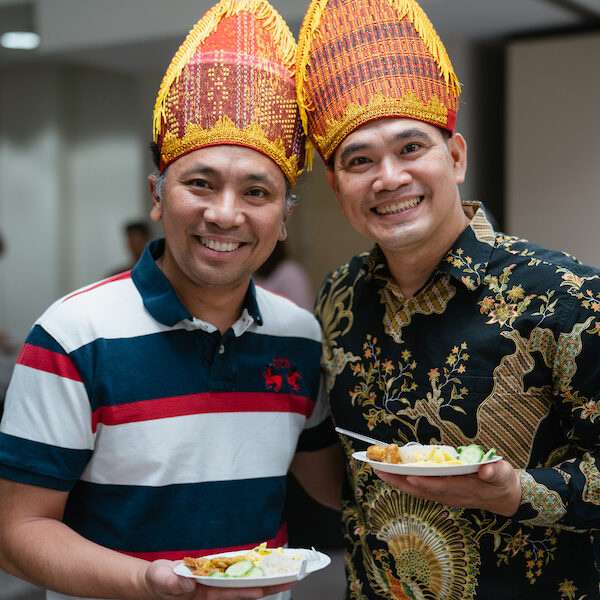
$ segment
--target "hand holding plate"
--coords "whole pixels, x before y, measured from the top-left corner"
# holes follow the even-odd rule
[[[481,465],[476,473],[446,477],[433,477],[409,475],[397,475],[379,471],[374,467],[378,476],[388,484],[412,496],[438,502],[451,507],[488,510],[494,513],[509,517],[516,513],[521,499],[521,488],[520,481],[514,468],[507,461],[501,460],[496,462]]]
[[[148,592],[148,597],[164,600],[249,600],[256,599],[287,590],[291,587],[291,583],[267,586],[256,586],[250,587],[250,582],[246,583],[249,587],[233,589],[209,587],[201,584],[193,579],[178,575],[173,571],[179,561],[158,560],[148,564],[144,574],[144,585]]]

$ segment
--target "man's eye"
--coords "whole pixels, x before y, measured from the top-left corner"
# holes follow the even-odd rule
[[[195,187],[201,188],[205,188],[210,187],[208,181],[207,181],[203,179],[194,179],[191,181],[191,185]]]
[[[416,143],[408,143],[404,148],[403,152],[406,153],[411,153],[415,152],[421,148],[420,144]]]
[[[356,157],[352,159],[351,159],[349,163],[349,166],[358,166],[369,163],[369,159],[365,157]]]
[[[266,196],[266,192],[264,190],[260,189],[252,189],[248,191],[248,195],[258,198]]]

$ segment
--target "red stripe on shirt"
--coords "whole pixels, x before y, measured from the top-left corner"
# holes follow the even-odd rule
[[[72,294],[64,298],[63,301],[64,302],[76,296],[90,291],[111,282],[120,280],[125,279],[131,278],[131,271],[126,271],[101,281],[91,286],[79,291]]]
[[[61,377],[77,381],[82,381],[80,374],[69,357],[63,354],[57,353],[41,347],[26,343],[22,348],[16,362],[21,365],[27,366],[35,369],[51,373]]]
[[[263,541],[247,545],[208,549],[199,549],[179,551],[151,552],[141,553],[120,551],[125,554],[146,560],[153,561],[161,558],[171,560],[181,560],[185,557],[197,558],[203,556],[233,551],[245,551],[253,549]],[[277,548],[286,545],[288,537],[287,527],[284,522],[276,537],[267,541],[267,547],[272,548]]]
[[[291,394],[269,393],[243,393],[239,392],[225,393],[214,393],[209,392],[205,393],[140,401],[113,406],[102,406],[92,414],[92,426],[94,432],[98,423],[102,423],[106,425],[115,425],[196,414],[232,412],[288,412],[301,414],[309,417],[313,410],[315,404],[310,398]]]

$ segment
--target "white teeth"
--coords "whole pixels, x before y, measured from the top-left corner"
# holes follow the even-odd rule
[[[382,207],[376,207],[375,210],[377,214],[384,215],[401,212],[406,210],[410,208],[416,207],[421,201],[423,197],[417,197],[403,202],[390,205]]]
[[[201,243],[205,246],[213,250],[220,252],[230,252],[235,250],[239,248],[240,243],[225,243],[219,242],[215,240],[204,238],[200,238]]]

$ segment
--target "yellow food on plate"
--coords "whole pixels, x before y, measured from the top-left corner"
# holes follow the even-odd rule
[[[372,461],[396,464],[426,466],[443,466],[473,464],[478,464],[502,459],[493,448],[486,451],[479,444],[471,444],[456,448],[444,445],[424,445],[412,442],[400,447],[395,444],[390,444],[386,446],[373,445],[368,448],[366,454],[367,459]]]
[[[418,465],[457,465],[462,464],[457,458],[457,450],[450,446],[412,444],[400,447],[395,444],[391,444],[385,447],[373,445],[368,448],[366,454],[367,458],[374,461],[395,464]]]
[[[208,559],[202,557],[198,558],[184,557],[184,564],[191,570],[194,575],[204,576],[209,575],[214,571],[223,572],[231,565],[244,560],[244,555],[232,556],[234,557],[221,556]]]
[[[252,550],[231,556],[217,556],[210,558],[201,557],[197,558],[185,557],[183,562],[191,571],[193,575],[215,577],[215,576],[252,577],[297,573],[300,568],[301,556],[285,554],[283,548],[267,548],[264,542]]]

